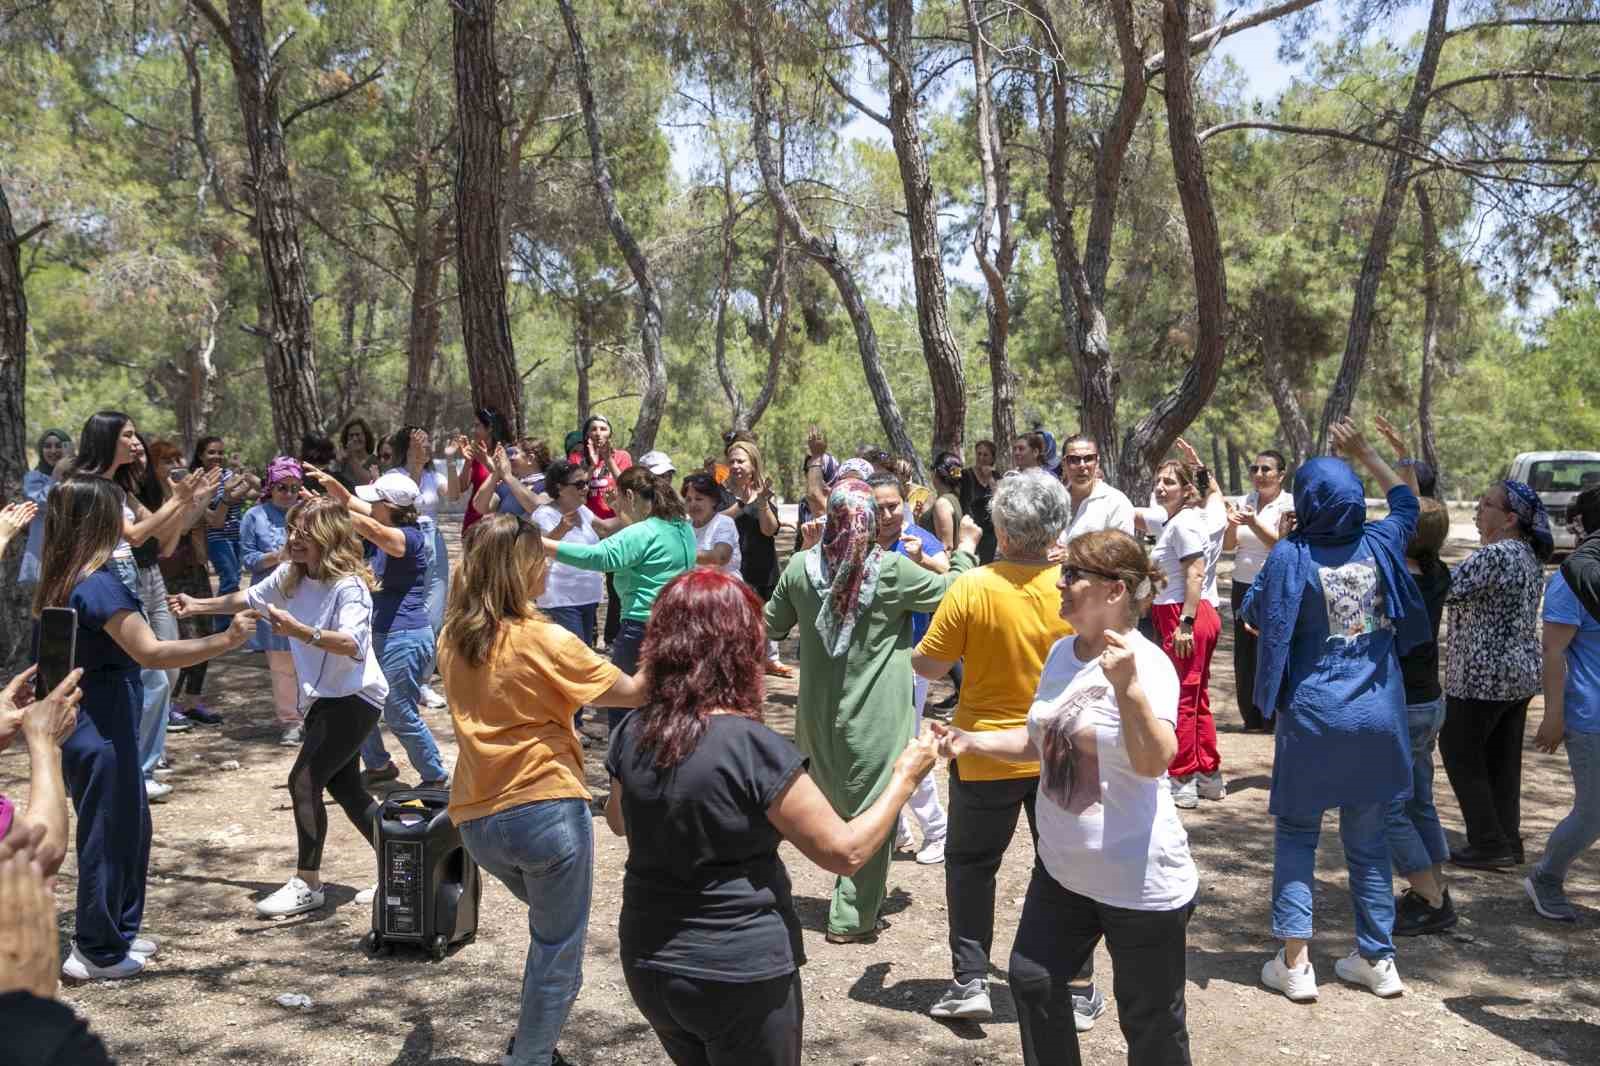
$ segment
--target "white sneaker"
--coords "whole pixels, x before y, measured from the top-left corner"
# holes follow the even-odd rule
[[[1170,786],[1174,804],[1181,809],[1193,809],[1199,806],[1199,794],[1196,780],[1197,774],[1188,776],[1170,779]]]
[[[448,706],[445,698],[427,685],[421,685],[418,690],[421,701],[428,709],[440,709]]]
[[[986,980],[982,978],[975,978],[965,983],[954,979],[939,1000],[930,1009],[930,1015],[936,1018],[979,1021],[992,1019],[993,1010]]]
[[[916,850],[916,841],[914,836],[907,828],[902,821],[898,829],[894,846],[895,851],[900,852]]]
[[[299,876],[293,876],[279,889],[256,904],[257,916],[265,918],[294,915],[319,909],[324,905],[325,897],[323,890],[310,888]]]
[[[1345,981],[1366,986],[1380,997],[1389,998],[1403,994],[1404,987],[1392,956],[1371,962],[1360,956],[1359,952],[1353,951],[1350,955],[1336,961],[1335,966],[1336,975]]]
[[[145,959],[153,958],[160,952],[160,943],[152,938],[142,937],[135,937],[128,950],[130,955],[138,955]]]
[[[150,802],[163,802],[174,790],[173,786],[157,780],[152,777],[146,777],[144,781],[147,797]]]
[[[1221,772],[1217,770],[1207,774],[1195,774],[1196,789],[1200,799],[1219,801],[1225,798],[1227,793],[1225,785]]]
[[[63,977],[78,981],[131,979],[141,973],[145,967],[144,958],[131,953],[119,962],[108,966],[99,966],[87,959],[74,944],[71,953],[63,963],[61,970]]]
[[[915,861],[922,865],[936,865],[945,862],[945,841],[942,837],[934,840],[925,842],[923,847],[916,852]]]
[[[354,900],[357,905],[370,905],[373,901],[375,897],[377,886],[373,886],[356,893]]]
[[[1299,969],[1291,969],[1286,965],[1284,950],[1280,949],[1263,967],[1261,977],[1263,984],[1270,989],[1282,994],[1292,1001],[1300,1003],[1314,1002],[1319,998],[1314,969],[1309,960]]]
[[[295,725],[284,731],[279,742],[281,746],[292,747],[297,747],[302,744],[304,736],[303,727],[299,725]]]

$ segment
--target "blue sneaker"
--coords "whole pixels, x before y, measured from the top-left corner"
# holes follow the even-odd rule
[[[1104,995],[1092,984],[1085,995],[1076,991],[1072,991],[1072,1000],[1076,1030],[1081,1033],[1091,1031],[1097,1020],[1106,1013],[1108,1006]]]
[[[220,725],[224,719],[221,715],[207,707],[202,702],[197,704],[183,712],[188,719],[206,725]]]

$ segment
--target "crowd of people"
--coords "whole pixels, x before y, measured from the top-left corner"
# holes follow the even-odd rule
[[[143,436],[125,413],[99,411],[78,435],[44,433],[21,500],[0,510],[0,547],[21,536],[33,608],[76,611],[76,670],[52,692],[33,700],[30,670],[0,693],[0,747],[26,737],[32,778],[25,812],[0,795],[0,887],[24,914],[68,850],[68,800],[76,811],[77,919],[60,975],[80,981],[136,977],[161,948],[142,928],[153,802],[166,797],[167,733],[222,721],[204,702],[207,660],[247,646],[266,657],[281,742],[297,749],[288,782],[297,849],[293,874],[253,906],[261,918],[310,913],[328,905],[320,870],[329,835],[325,793],[371,845],[376,791],[400,778],[378,726],[396,739],[424,788],[444,790],[468,854],[526,905],[530,940],[509,1064],[565,1063],[556,1043],[580,989],[594,874],[593,803],[628,845],[618,943],[629,994],[675,1064],[797,1065],[802,1060],[804,945],[780,842],[836,877],[824,935],[830,945],[873,944],[882,934],[890,862],[898,849],[943,869],[951,978],[928,1012],[944,1020],[990,1019],[997,873],[1025,815],[1035,861],[1006,968],[1026,1063],[1079,1063],[1078,1037],[1109,1009],[1094,950],[1106,941],[1119,1022],[1134,1066],[1190,1063],[1184,956],[1200,878],[1180,813],[1228,796],[1211,699],[1211,665],[1228,611],[1241,727],[1273,735],[1271,935],[1282,944],[1262,965],[1262,985],[1299,1002],[1319,996],[1311,955],[1315,854],[1324,813],[1337,809],[1357,939],[1334,973],[1385,998],[1403,993],[1395,939],[1443,932],[1457,923],[1448,869],[1526,870],[1521,887],[1542,919],[1576,921],[1564,884],[1573,860],[1600,839],[1600,486],[1581,493],[1570,515],[1580,546],[1553,575],[1550,520],[1536,492],[1516,480],[1486,486],[1475,514],[1481,546],[1452,569],[1440,561],[1450,524],[1432,473],[1380,419],[1392,465],[1351,421],[1333,427],[1333,452],[1290,469],[1280,451],[1262,450],[1249,465],[1252,492],[1232,501],[1186,441],[1155,468],[1150,499],[1139,505],[1104,479],[1094,438],[1027,432],[1010,443],[1011,470],[998,470],[996,443],[935,455],[924,487],[904,459],[870,447],[841,460],[816,429],[809,435],[792,557],[781,563],[778,492],[757,440],[739,429],[700,468],[682,472],[659,450],[632,458],[597,415],[561,443],[516,438],[489,407],[439,450],[427,428],[404,425],[381,439],[360,418],[253,472],[230,462],[225,440],[204,437],[192,452]],[[1575,804],[1541,848],[1526,849],[1519,812],[1528,705],[1543,693],[1537,750],[1568,749]],[[0,1017],[71,1029],[48,1005],[53,973],[0,1000]],[[799,678],[792,741],[762,723],[767,677]],[[1466,844],[1450,848],[1433,801],[1436,747],[1466,824]],[[452,574],[441,507],[462,504],[462,549]],[[450,767],[424,713],[447,706],[456,744]],[[603,741],[607,794],[591,794],[584,749]],[[948,720],[926,704],[930,681],[956,688]],[[1363,472],[1385,496],[1386,516],[1370,522]],[[1234,557],[1228,607],[1217,589],[1221,561]],[[799,667],[781,662],[778,642],[794,635]],[[929,772],[948,763],[947,807]]]

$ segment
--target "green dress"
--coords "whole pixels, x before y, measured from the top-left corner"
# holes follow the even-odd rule
[[[953,554],[949,574],[937,575],[895,552],[883,552],[874,599],[856,622],[846,654],[837,660],[827,654],[814,624],[823,600],[806,575],[804,551],[792,557],[764,611],[770,638],[779,639],[799,625],[800,677],[795,729],[797,746],[810,758],[810,774],[841,818],[850,819],[864,812],[890,782],[894,765],[913,735],[911,613],[935,611],[949,584],[961,573],[977,565],[975,557],[960,551]],[[838,934],[873,930],[885,893],[894,842],[892,833],[855,876],[836,879],[827,929]]]

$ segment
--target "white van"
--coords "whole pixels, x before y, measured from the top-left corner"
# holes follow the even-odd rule
[[[1575,548],[1575,539],[1567,525],[1568,510],[1578,493],[1600,483],[1600,451],[1550,451],[1518,454],[1503,473],[1502,478],[1525,482],[1538,493],[1548,512],[1556,547],[1559,551]]]

